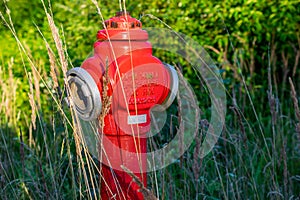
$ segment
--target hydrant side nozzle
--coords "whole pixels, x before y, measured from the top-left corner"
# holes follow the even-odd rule
[[[70,91],[70,95],[72,98],[74,103],[75,109],[79,117],[85,121],[91,121],[97,119],[97,118],[101,112],[102,106],[101,96],[96,83],[93,78],[85,69],[78,67],[72,69],[67,72],[67,80],[69,85]]]
[[[170,86],[170,90],[168,95],[164,102],[161,104],[162,108],[166,109],[172,104],[176,97],[179,89],[179,78],[176,70],[172,65],[165,63],[164,64],[165,68],[169,71],[170,77],[170,82],[171,82]]]

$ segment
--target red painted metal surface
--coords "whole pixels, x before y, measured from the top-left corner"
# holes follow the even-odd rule
[[[146,31],[141,29],[141,22],[127,14],[120,12],[114,17],[105,22],[106,29],[98,31],[97,37],[98,41],[94,45],[94,56],[84,61],[81,67],[85,69],[94,78],[103,99],[103,77],[107,69],[109,78],[108,91],[108,95],[112,97],[112,102],[110,110],[104,119],[104,124],[103,131],[98,134],[104,134],[111,143],[104,143],[101,149],[103,166],[101,171],[103,178],[101,185],[101,198],[105,200],[108,199],[143,199],[138,186],[126,172],[114,169],[114,166],[124,165],[133,171],[140,171],[134,174],[141,179],[145,187],[147,186],[147,159],[145,155],[140,153],[147,153],[147,140],[144,136],[150,130],[150,109],[156,104],[160,104],[164,102],[170,92],[170,75],[168,71],[160,60],[152,55],[152,47],[148,41],[148,35]],[[124,151],[134,152],[136,156],[129,157]],[[119,150],[117,151],[109,146],[115,144]]]

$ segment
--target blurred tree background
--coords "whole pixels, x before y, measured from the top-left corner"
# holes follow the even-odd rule
[[[261,1],[253,0],[174,1],[148,0],[141,1],[127,0],[126,7],[132,16],[141,20],[144,27],[165,27],[164,23],[173,29],[192,38],[205,48],[220,69],[229,96],[228,100],[229,112],[226,119],[226,126],[223,137],[225,141],[229,134],[239,135],[246,131],[249,144],[260,143],[256,147],[262,149],[255,159],[245,159],[245,163],[257,162],[251,168],[242,170],[241,174],[246,173],[246,177],[254,180],[248,192],[245,185],[241,186],[243,195],[250,195],[250,199],[278,198],[295,198],[299,195],[300,157],[299,149],[300,129],[295,128],[299,122],[297,118],[297,109],[293,104],[299,99],[291,97],[290,77],[299,96],[300,92],[300,70],[299,66],[300,52],[300,0]],[[44,138],[39,133],[47,133],[49,138],[53,138],[53,133],[63,133],[66,127],[65,122],[56,122],[55,119],[61,117],[56,105],[48,103],[54,101],[47,87],[53,88],[54,83],[50,75],[50,63],[43,36],[57,56],[55,46],[43,6],[39,0],[11,0],[0,2],[2,16],[0,30],[0,95],[0,126],[2,137],[0,163],[13,157],[22,160],[20,136],[24,136],[25,143],[30,147],[26,151],[31,152],[30,148],[34,148],[38,163],[28,167],[37,171],[33,179],[46,172],[46,177],[41,183],[48,183],[48,176],[53,175],[48,165],[41,167],[46,155],[43,144]],[[98,30],[102,29],[102,21],[94,4],[90,1],[72,0],[44,2],[47,8],[51,7],[55,24],[59,28],[69,63],[69,67],[78,66],[91,54]],[[121,8],[118,0],[111,1],[103,0],[98,3],[105,20],[111,17]],[[21,169],[1,170],[9,166],[0,165],[0,185],[9,189],[10,181],[17,179]],[[207,183],[203,193],[216,198],[231,198],[229,193],[219,192],[222,185],[216,181]],[[9,13],[17,35],[29,56],[34,62],[41,77],[34,71],[32,65],[21,50],[4,20],[10,21]],[[42,184],[37,189],[45,192],[35,196],[30,190],[27,195],[26,186],[20,184],[22,194],[25,199],[28,195],[35,198],[51,197],[51,190]],[[262,144],[263,137],[256,135],[262,126],[266,138],[277,142],[270,142],[273,160],[260,160],[260,156],[267,156],[268,145]],[[190,67],[182,66],[184,75],[195,89],[199,86],[199,79]],[[36,123],[40,128],[34,129],[32,114],[33,110],[28,97],[32,93],[38,109],[38,119]],[[273,168],[271,173],[278,173],[278,177],[266,174],[270,181],[263,180],[262,173],[270,161]],[[231,150],[220,144],[220,152],[233,157],[238,149],[234,144]],[[156,57],[162,58],[164,62],[173,63],[173,56],[166,56],[157,52]],[[61,170],[68,168],[69,157],[57,166]],[[60,184],[64,193],[75,183],[69,180],[67,185]],[[67,155],[77,154],[72,146],[72,136],[68,136],[72,150]],[[74,173],[68,172],[62,180],[74,178]],[[62,159],[60,152],[53,152],[53,159]],[[59,139],[53,139],[59,144],[67,137],[62,134]],[[59,81],[63,85],[63,72],[58,71]],[[40,138],[34,142],[41,144],[30,144],[30,137]],[[255,155],[243,147],[241,151],[248,155]],[[7,155],[7,144],[12,149],[13,155]],[[196,92],[199,100],[203,91],[199,88]],[[284,159],[284,155],[288,157],[284,167],[280,162]],[[223,173],[221,177],[232,176],[229,172]],[[261,191],[249,192],[256,186]],[[173,186],[179,190],[180,181]],[[6,144],[7,140],[20,141]],[[237,194],[232,195],[238,199],[243,199]],[[65,198],[73,196],[66,192]],[[238,115],[234,112],[238,104]],[[277,196],[273,191],[283,194]],[[20,167],[23,163],[14,163]],[[250,90],[248,95],[246,86]],[[173,173],[174,176],[183,176]],[[251,96],[252,102],[247,98]],[[178,61],[177,65],[183,65]]]
[[[204,46],[220,68],[224,70],[223,77],[228,87],[238,86],[241,81],[240,72],[244,75],[248,85],[253,93],[260,88],[267,86],[267,69],[271,63],[273,78],[280,89],[276,88],[277,95],[283,97],[290,94],[288,89],[286,92],[287,77],[300,78],[298,67],[299,60],[300,38],[299,34],[300,14],[299,1],[254,1],[250,0],[244,1],[177,1],[150,1],[146,0],[141,2],[137,1],[126,1],[126,7],[133,17],[140,18],[145,27],[164,27],[162,23],[148,16],[150,14],[160,19],[175,30],[191,37]],[[97,31],[102,29],[102,22],[94,5],[88,1],[58,1],[51,2],[55,23],[62,31],[70,62],[75,66],[80,66],[81,62],[92,52],[92,47]],[[13,0],[6,3],[10,11],[16,32],[30,52],[35,61],[39,63],[41,74],[49,75],[49,65],[44,42],[37,28],[38,27],[46,38],[51,38],[51,34],[43,8],[42,3],[38,1]],[[29,88],[26,83],[24,72],[17,45],[11,33],[3,24],[0,28],[1,36],[1,51],[2,67],[7,68],[8,64],[7,60],[14,58],[14,64],[13,74],[21,80],[20,87],[17,92],[19,97],[28,92]],[[111,17],[120,9],[119,1],[110,2],[105,0],[98,2],[105,20]],[[25,95],[18,100],[16,110],[24,111],[20,117],[25,117],[29,107]],[[4,15],[7,11],[2,1],[1,6],[1,11]],[[186,71],[185,77],[193,76],[192,72]],[[261,94],[258,98],[267,97]],[[299,82],[296,87],[300,88]]]

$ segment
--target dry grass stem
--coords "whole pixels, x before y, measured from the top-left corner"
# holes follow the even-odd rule
[[[272,120],[272,125],[275,126],[277,119],[277,112],[278,114],[277,107],[277,102],[273,94],[272,84],[271,73],[271,69],[270,67],[272,66],[269,66],[268,71],[268,91],[267,91],[269,103],[270,108],[271,112]]]
[[[293,68],[293,78],[296,74],[296,72],[299,62],[300,56],[300,35],[298,32],[297,36],[298,42],[298,47],[299,49],[297,49],[293,44],[292,46],[294,49],[296,56],[295,55],[295,60]]]
[[[194,150],[193,161],[193,168],[192,166],[194,175],[196,181],[198,181],[199,177],[200,167],[201,169],[203,159],[201,158],[199,163],[198,158],[200,151],[201,144],[202,138],[202,131],[201,129],[199,136],[197,134],[195,141],[196,139],[196,145]]]
[[[36,107],[34,97],[34,93],[32,81],[31,75],[29,73],[29,80],[30,92],[28,93],[29,101],[31,108],[31,123],[33,127],[34,130],[36,130]]]
[[[19,135],[20,141],[20,153],[22,168],[22,173],[24,179],[25,176],[25,158],[24,147],[23,134],[21,130],[20,131],[20,137]]]
[[[295,111],[295,115],[298,122],[296,123],[296,127],[295,127],[297,135],[297,142],[298,140],[297,145],[299,150],[300,148],[300,111],[298,103],[297,94],[295,90],[294,84],[293,83],[291,79],[292,78],[289,78],[289,82],[291,87],[291,95],[293,102]]]
[[[38,68],[36,62],[30,62],[31,72],[32,70],[32,75],[31,80],[34,86],[35,95],[37,103],[37,106],[40,110],[41,106],[41,98],[40,85],[41,77],[42,79],[41,73]],[[33,57],[30,49],[25,43],[24,48],[27,53],[28,58],[33,61],[34,61],[34,57]],[[25,63],[22,64],[25,65]]]
[[[140,187],[139,192],[141,192],[143,195],[145,200],[157,200],[156,196],[152,193],[149,189],[145,188],[141,180],[132,172],[127,168],[125,166],[121,165],[121,167],[127,174],[131,176],[134,182]]]
[[[35,94],[37,102],[38,107],[40,110],[41,106],[41,99],[40,84],[40,72],[37,71],[35,67],[32,67],[33,82],[34,84]]]
[[[292,78],[289,78],[289,82],[291,87],[291,94],[294,105],[295,113],[296,117],[298,121],[299,123],[300,121],[300,110],[298,104],[297,94],[293,83],[291,79]]]
[[[240,130],[242,134],[243,140],[244,145],[245,149],[248,149],[247,140],[247,135],[245,129],[245,125],[244,127],[242,116],[238,108],[234,105],[235,106],[231,106],[230,109],[234,111],[234,112],[237,117],[237,118],[239,125]]]
[[[285,198],[283,199],[288,199],[288,184],[289,186],[288,181],[288,175],[289,177],[288,168],[287,162],[286,145],[286,139],[285,139],[282,146],[282,150],[283,164],[283,177],[284,181],[283,185],[284,189],[284,196]]]
[[[290,56],[288,55],[291,55],[286,53],[285,55],[285,51],[282,51],[281,54],[282,59],[283,63],[283,73],[284,71],[283,77],[283,81],[281,82],[286,83],[287,76],[290,70],[289,67],[289,62]]]
[[[102,109],[101,113],[98,118],[99,124],[99,126],[102,130],[103,133],[104,124],[104,120],[105,116],[109,113],[111,104],[112,102],[112,96],[109,96],[108,93],[110,82],[109,76],[108,73],[108,57],[106,60],[106,70],[102,78],[103,82],[102,102]]]
[[[3,188],[5,185],[5,178],[4,171],[2,163],[2,157],[0,154],[0,188]]]
[[[13,72],[14,58],[11,58],[10,62],[8,62],[8,80],[6,84],[6,98],[5,102],[6,116],[8,116],[8,120],[11,124],[16,125],[16,103],[15,105],[16,99],[16,94],[18,86],[18,82],[14,77]]]
[[[65,79],[66,81],[66,75],[68,68],[68,64],[67,60],[65,56],[65,52],[64,52],[61,38],[59,34],[59,32],[57,28],[54,23],[53,18],[47,13],[46,13],[48,21],[52,34],[56,47],[58,51],[58,54],[59,56],[62,69]]]
[[[53,81],[53,86],[54,88],[58,88],[59,87],[58,78],[57,79],[58,74],[57,74],[58,72],[55,60],[55,56],[53,52],[48,43],[46,43],[47,52],[49,57],[50,65],[50,75]]]
[[[45,174],[43,170],[42,164],[38,159],[37,163],[39,171],[41,175],[42,182],[44,191],[45,191],[47,199],[49,199],[50,193],[49,194],[49,189],[48,189],[45,177]]]

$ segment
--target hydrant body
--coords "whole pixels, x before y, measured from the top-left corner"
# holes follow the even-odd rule
[[[146,155],[147,149],[147,133],[150,129],[151,120],[150,115],[151,108],[156,105],[170,104],[174,98],[171,87],[176,88],[176,72],[165,65],[157,58],[152,55],[152,47],[148,40],[148,33],[141,28],[141,23],[138,19],[132,18],[128,13],[120,12],[114,17],[105,22],[105,29],[98,31],[97,40],[94,44],[94,55],[83,62],[81,69],[71,70],[68,74],[71,91],[74,95],[76,109],[82,118],[88,120],[97,118],[101,111],[102,103],[104,99],[109,100],[110,106],[104,118],[104,122],[103,127],[100,127],[99,134],[105,136],[106,140],[98,147],[101,154],[102,169],[101,194],[101,199],[143,199],[142,193],[139,192],[139,187],[130,175],[120,169],[121,165],[125,166],[139,178],[145,187],[147,186],[147,159]],[[130,156],[123,152],[131,152],[135,153]],[[84,71],[83,75],[77,71]],[[117,148],[112,148],[111,145],[115,145]],[[82,83],[87,85],[82,87]],[[87,105],[90,103],[94,105]]]

